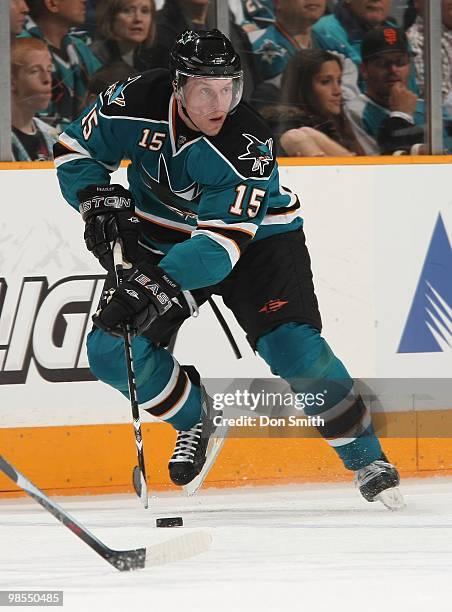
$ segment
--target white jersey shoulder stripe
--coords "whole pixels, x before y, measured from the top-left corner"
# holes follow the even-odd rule
[[[178,222],[166,219],[149,213],[141,210],[136,206],[135,211],[138,216],[144,219],[157,224],[165,227],[171,229],[182,231],[188,233],[192,233],[195,228],[191,225]]]
[[[58,139],[61,144],[72,151],[77,152],[91,158],[89,151],[82,146],[77,140],[71,137],[65,132],[63,132]]]
[[[256,224],[246,222],[238,223],[227,223],[222,220],[209,220],[207,221],[198,221],[198,228],[209,227],[216,227],[227,230],[235,230],[244,232],[254,236],[259,226]]]
[[[60,156],[55,161],[55,165],[57,168],[65,163],[76,160],[86,158],[105,167],[109,172],[113,172],[119,168],[120,163],[111,165],[96,159],[93,159],[88,150],[81,146],[81,144],[75,139],[69,136],[65,133],[62,133],[57,141],[71,152],[66,155]]]
[[[263,220],[261,224],[262,225],[289,224],[291,223],[296,219],[302,217],[302,213],[300,209],[285,213],[266,215]]]
[[[73,161],[77,161],[81,159],[88,158],[90,157],[83,155],[82,155],[78,153],[68,153],[68,154],[60,156],[54,160],[55,167],[58,168],[64,164]]]
[[[101,165],[111,173],[119,168],[119,164],[113,165],[109,165],[105,163],[98,160],[93,159],[89,154],[87,155],[76,152],[72,152],[58,157],[54,161],[55,167],[58,168],[63,165],[69,162],[82,160],[87,159],[94,163]]]

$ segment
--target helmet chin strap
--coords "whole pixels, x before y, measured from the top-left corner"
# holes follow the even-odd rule
[[[202,133],[203,133],[201,129],[196,123],[190,116],[187,109],[176,88],[174,92],[175,94],[176,100],[179,107],[179,103],[180,103],[180,107],[182,110],[184,114],[197,129]]]
[[[203,133],[201,129],[190,116],[185,105],[181,102],[181,107],[183,112],[193,125],[202,133]]]

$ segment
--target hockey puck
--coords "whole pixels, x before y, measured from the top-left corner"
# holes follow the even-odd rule
[[[157,518],[156,521],[156,527],[176,527],[183,526],[183,521],[182,517],[171,517],[167,518]]]

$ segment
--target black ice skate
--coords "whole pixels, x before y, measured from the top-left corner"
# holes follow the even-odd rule
[[[376,501],[380,501],[388,508],[392,510],[401,509],[406,505],[398,488],[400,481],[399,475],[395,467],[389,462],[383,453],[380,458],[367,465],[356,472],[355,481],[356,485],[365,499],[370,502]]]
[[[192,383],[201,387],[201,420],[188,431],[179,431],[174,451],[168,465],[170,477],[173,483],[179,486],[183,486],[186,493],[191,496],[199,489],[214,463],[217,456],[221,449],[227,432],[227,428],[214,425],[213,420],[214,416],[221,417],[222,413],[217,410],[213,410],[212,401],[201,383],[198,372],[191,366],[183,366]]]

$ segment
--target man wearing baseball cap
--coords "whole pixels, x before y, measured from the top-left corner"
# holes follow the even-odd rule
[[[361,47],[362,60],[361,73],[367,85],[366,93],[358,96],[346,104],[351,120],[359,129],[363,129],[372,139],[366,153],[371,154],[391,154],[397,151],[409,153],[423,153],[425,113],[424,101],[419,99],[408,87],[408,83],[412,53],[405,33],[399,28],[391,26],[376,28],[368,32],[363,39]],[[449,137],[445,144],[450,151],[452,144]]]

